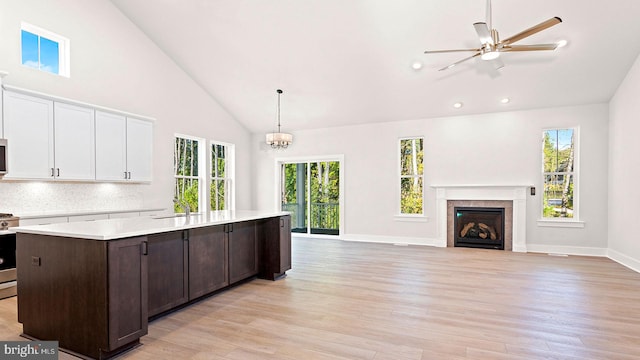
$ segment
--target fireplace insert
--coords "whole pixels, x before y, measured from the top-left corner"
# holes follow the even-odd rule
[[[454,247],[466,247],[504,250],[504,234],[505,212],[504,208],[454,207]]]

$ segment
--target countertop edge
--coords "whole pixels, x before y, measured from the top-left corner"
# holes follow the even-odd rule
[[[110,224],[116,225],[141,220],[140,218],[118,219],[107,219],[90,222],[76,223],[69,223],[15,227],[10,230],[16,233],[66,237],[90,240],[107,241],[168,232],[184,230],[248,221],[264,219],[289,215],[289,212],[260,212],[262,213],[233,215],[233,218],[221,219],[202,219],[202,215],[192,215],[188,217],[162,218],[147,218],[143,220],[151,225],[152,222],[158,226],[150,226],[133,230],[123,230],[122,232],[107,234],[92,233],[82,230],[87,226],[93,224],[99,224],[107,226]],[[77,230],[73,231],[74,226]]]

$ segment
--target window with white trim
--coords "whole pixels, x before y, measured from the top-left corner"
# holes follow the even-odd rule
[[[30,24],[22,22],[21,27],[21,64],[25,66],[66,77],[70,77],[70,43],[68,38]]]
[[[234,145],[216,142],[211,142],[211,157],[210,206],[210,210],[233,210],[234,186],[233,178],[234,176]]]
[[[174,195],[175,199],[174,204],[174,213],[181,213],[185,211],[184,208],[188,203],[191,211],[196,212],[201,209],[203,200],[201,187],[204,181],[201,175],[206,171],[200,171],[202,164],[202,160],[200,145],[204,140],[176,134],[174,148],[174,174],[175,180]]]
[[[424,215],[424,174],[423,163],[424,151],[423,147],[424,137],[416,137],[412,138],[404,138],[399,140],[400,182],[400,215]]]
[[[576,160],[578,151],[577,142],[577,128],[567,128],[563,129],[545,129],[542,134],[542,154],[543,194],[542,219],[572,219],[577,220],[577,164]]]

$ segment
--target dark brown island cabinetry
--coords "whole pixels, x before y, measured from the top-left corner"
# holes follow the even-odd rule
[[[188,230],[148,235],[148,272],[149,316],[153,316],[176,307],[185,303],[189,300],[189,263]]]
[[[264,219],[259,221],[258,225],[262,230],[258,232],[261,257],[260,270],[260,277],[265,279],[274,280],[284,275],[287,270],[291,269],[292,264],[291,257],[291,217],[288,215],[275,218]]]
[[[18,234],[17,248],[18,306],[18,321],[23,324],[23,333],[26,337],[43,340],[57,340],[60,346],[71,352],[98,359],[105,359],[138,344],[141,336],[147,334],[148,314],[146,237],[136,237],[113,241],[99,241],[40,235]]]
[[[258,274],[258,245],[256,235],[256,226],[255,221],[247,222],[233,223],[227,225],[227,233],[229,241],[229,282],[232,284]]]
[[[61,348],[86,358],[106,359],[139,344],[139,338],[146,334],[149,317],[156,316],[241,281],[256,276],[272,280],[283,275],[291,266],[290,215],[284,215],[253,220],[203,226],[143,236],[103,240],[36,234],[17,231],[18,316],[25,337],[42,340],[57,340]]]
[[[189,232],[189,299],[191,300],[225,287],[229,285],[228,252],[228,242],[226,230],[226,225],[221,225],[202,228],[190,229]]]

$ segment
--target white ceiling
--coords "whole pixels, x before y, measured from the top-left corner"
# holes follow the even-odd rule
[[[640,0],[587,1],[581,0],[493,0],[493,27],[505,38],[555,16],[562,17],[563,23],[523,40],[517,44],[552,43],[564,38],[570,42],[566,47],[553,51],[501,54],[505,67],[498,71],[477,58],[445,72],[436,70],[469,55],[462,53],[425,55],[423,50],[478,47],[479,43],[472,23],[485,20],[485,0],[153,0],[110,0],[217,101],[252,132],[272,131],[276,121],[277,88],[283,89],[281,122],[285,131],[363,123],[427,118],[609,101],[640,51]],[[422,70],[414,71],[410,65],[417,60],[424,62]],[[458,101],[465,103],[462,109],[453,109],[452,104]],[[498,101],[507,95],[512,101],[505,105]]]

